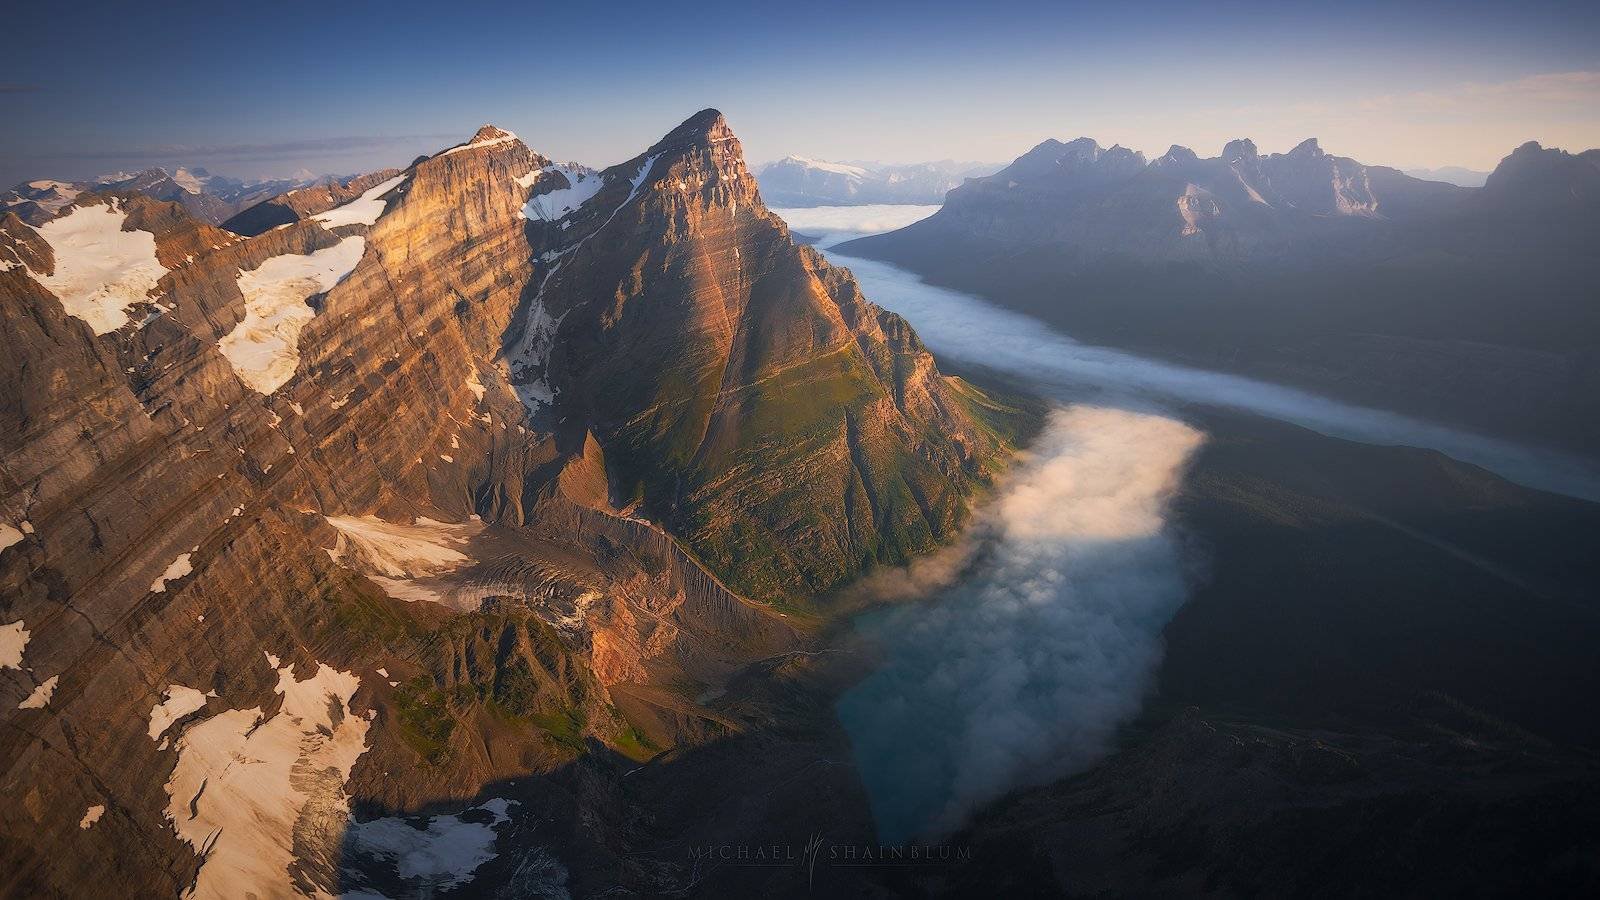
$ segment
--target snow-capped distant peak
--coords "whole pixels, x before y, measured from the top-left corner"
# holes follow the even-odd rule
[[[197,194],[202,192],[204,184],[196,175],[186,168],[179,167],[171,176],[172,180],[188,193]]]
[[[810,168],[858,178],[865,178],[869,174],[867,170],[860,167],[818,160],[799,156],[791,155],[783,161]]]

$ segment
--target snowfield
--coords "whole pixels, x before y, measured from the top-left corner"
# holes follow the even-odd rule
[[[522,217],[531,220],[557,221],[593,198],[603,185],[603,180],[599,173],[586,173],[571,167],[556,166],[540,170],[540,173],[557,172],[565,176],[570,186],[539,194],[529,199],[521,210]]]
[[[445,594],[416,580],[446,575],[472,564],[475,560],[454,548],[466,545],[483,526],[478,522],[451,524],[420,517],[411,525],[390,523],[372,516],[325,516],[326,520],[339,532],[335,547],[327,552],[335,561],[365,575],[384,589],[392,597],[409,602],[425,601],[458,608]]]
[[[178,556],[168,567],[152,584],[149,590],[153,593],[160,593],[165,591],[167,582],[177,580],[185,577],[192,572],[191,560],[191,553],[185,553]]]
[[[269,258],[256,269],[238,274],[238,285],[246,300],[246,317],[218,343],[219,349],[245,384],[266,396],[291,379],[298,365],[298,334],[316,314],[306,301],[313,296],[328,291],[352,271],[361,260],[366,241],[358,235],[342,239],[337,245],[306,255],[290,254]]]
[[[52,275],[33,274],[35,279],[59,298],[68,314],[85,321],[97,335],[113,332],[130,322],[127,306],[144,300],[167,270],[157,258],[155,236],[146,230],[123,231],[127,215],[115,198],[109,204],[80,207],[35,229],[51,247],[56,261]]]
[[[436,816],[416,821],[402,817],[384,817],[361,823],[352,823],[346,835],[347,845],[356,853],[385,860],[393,864],[397,875],[403,879],[422,879],[427,886],[449,890],[470,881],[478,867],[497,856],[493,849],[498,827],[510,821],[508,810],[517,802],[495,798],[462,814]],[[487,814],[488,823],[467,821],[462,816],[475,811]]]
[[[152,741],[158,740],[174,723],[186,716],[204,707],[207,702],[207,695],[197,689],[175,684],[169,686],[164,695],[163,701],[152,708],[150,716],[149,735]]]
[[[319,663],[309,679],[296,680],[293,665],[281,666],[271,654],[265,654],[279,676],[276,691],[283,696],[281,710],[263,721],[261,708],[228,710],[188,726],[177,741],[178,761],[165,788],[169,799],[166,814],[176,833],[196,850],[203,862],[188,898],[282,897],[303,895],[289,871],[301,854],[336,858],[348,816],[348,798],[343,788],[357,759],[365,752],[369,721],[349,707],[360,684],[360,677]],[[330,884],[316,894],[327,897]]]
[[[373,225],[386,209],[387,203],[380,197],[397,187],[407,179],[408,175],[401,175],[378,184],[364,192],[357,198],[326,212],[313,216],[313,219],[329,229],[345,225],[360,224]]]
[[[50,701],[60,676],[52,676],[39,684],[31,694],[18,704],[18,709],[41,709]]]
[[[23,621],[19,620],[8,624],[0,625],[0,668],[20,668],[24,650],[30,638],[30,632],[26,629]]]

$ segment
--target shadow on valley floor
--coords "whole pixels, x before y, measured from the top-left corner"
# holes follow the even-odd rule
[[[850,759],[850,744],[832,716],[832,698],[861,673],[864,657],[855,650],[789,653],[757,664],[739,676],[714,703],[720,719],[741,725],[697,746],[660,753],[643,765],[591,740],[579,756],[547,773],[487,784],[474,808],[456,818],[494,828],[492,797],[513,801],[493,840],[493,856],[457,884],[427,854],[459,854],[461,849],[437,841],[409,862],[404,851],[375,855],[356,827],[346,834],[340,887],[347,892],[368,891],[388,897],[593,897],[825,896],[854,893],[858,870],[811,863],[806,851],[818,838],[829,844],[871,846],[872,828],[866,797]],[[420,850],[427,828],[439,831],[441,817],[407,816]],[[357,806],[357,818],[368,820],[387,811]]]
[[[1428,451],[1357,446],[1258,419],[1201,416],[1211,436],[1176,503],[1176,524],[1206,567],[1189,601],[1164,631],[1167,648],[1156,697],[1113,757],[1081,776],[1010,795],[981,813],[953,840],[970,846],[982,866],[946,879],[907,877],[894,884],[904,894],[1041,896],[1593,896],[1600,883],[1600,733],[1588,710],[1600,677],[1593,650],[1600,633],[1594,539],[1600,532],[1600,506],[1518,488]]]
[[[595,744],[549,774],[491,783],[480,797],[516,800],[487,861],[462,883],[395,878],[395,859],[378,867],[347,838],[344,888],[398,897],[1208,896],[1593,895],[1600,884],[1600,726],[1588,712],[1600,683],[1599,563],[1600,506],[1524,489],[1430,451],[1355,445],[1252,417],[1188,410],[1184,417],[1209,433],[1174,502],[1173,524],[1194,564],[1192,596],[1164,630],[1166,653],[1155,696],[1109,758],[1082,774],[1012,793],[985,807],[958,833],[936,841],[956,858],[850,864],[838,854],[876,847],[868,799],[833,704],[871,668],[875,652],[842,627],[817,641],[830,651],[785,654],[752,666],[707,705],[718,713],[701,745],[660,755],[645,766]],[[496,817],[486,809],[463,815],[487,826]]]

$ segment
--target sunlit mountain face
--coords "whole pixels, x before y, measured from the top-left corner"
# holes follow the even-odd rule
[[[834,5],[782,9],[713,4],[697,13],[620,2],[565,15],[494,3],[467,11],[113,8],[96,2],[16,11],[0,95],[0,713],[0,897],[348,897],[1591,896],[1600,880],[1600,727],[1588,710],[1600,686],[1600,306],[1600,59],[1594,17],[1564,6],[1265,8]]]

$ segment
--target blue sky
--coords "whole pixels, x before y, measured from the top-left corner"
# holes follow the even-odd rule
[[[153,163],[191,162],[240,176],[287,174],[296,169],[349,172],[396,164],[463,139],[484,121],[510,128],[545,155],[604,165],[629,157],[700,107],[726,112],[753,162],[795,153],[829,159],[1011,159],[1045,137],[1089,136],[1156,154],[1179,142],[1210,156],[1232,137],[1251,137],[1268,152],[1316,135],[1326,149],[1379,164],[1487,168],[1524,139],[1575,149],[1600,145],[1600,5],[1524,3],[1320,4],[1301,9],[1278,4],[967,3],[597,4],[561,3],[12,4],[7,52],[0,64],[0,183],[47,176],[76,178]]]

